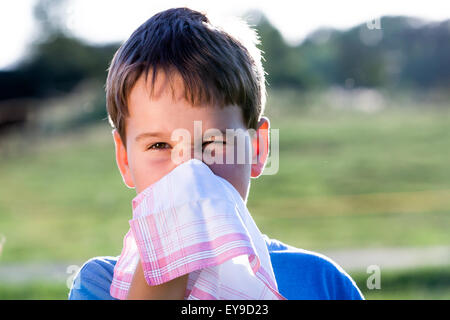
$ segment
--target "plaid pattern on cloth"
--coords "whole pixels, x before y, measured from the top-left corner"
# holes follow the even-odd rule
[[[142,262],[145,279],[149,285],[158,285],[189,273],[185,299],[255,300],[278,299],[285,299],[278,291],[267,247],[262,235],[253,220],[237,190],[226,180],[214,174],[206,164],[196,159],[191,159],[179,165],[166,175],[137,195],[132,201],[133,219],[129,221],[130,229],[124,237],[122,252],[114,269],[114,275],[110,290],[110,295],[120,300],[126,298],[138,261]]]

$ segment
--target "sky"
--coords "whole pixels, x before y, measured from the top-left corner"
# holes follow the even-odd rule
[[[73,34],[91,43],[122,42],[141,24],[154,14],[167,8],[186,6],[204,12],[208,15],[227,17],[244,17],[251,9],[257,9],[263,12],[272,24],[280,31],[287,42],[293,44],[299,43],[311,32],[321,27],[331,27],[343,30],[361,23],[373,21],[383,15],[402,15],[416,17],[431,21],[450,19],[450,2],[445,0],[409,1],[375,0],[368,1],[354,0],[329,1],[319,0],[310,1],[280,0],[227,0],[223,1],[205,0],[182,1],[178,0],[68,0],[64,10],[66,15],[65,26]],[[28,47],[36,36],[36,23],[33,17],[33,7],[37,0],[21,0],[17,1],[0,1],[0,38],[2,42],[0,53],[0,69],[10,69],[26,54]]]

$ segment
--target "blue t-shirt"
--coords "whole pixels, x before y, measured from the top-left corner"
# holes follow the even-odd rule
[[[289,300],[360,300],[364,298],[354,281],[342,268],[329,258],[317,253],[293,247],[274,239],[270,239],[264,235],[270,256],[279,291],[283,296]],[[109,292],[113,276],[113,269],[119,257],[95,257],[86,262],[75,277],[69,295],[69,300],[113,300]]]

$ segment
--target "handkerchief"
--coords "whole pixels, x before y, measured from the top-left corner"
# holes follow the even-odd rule
[[[132,201],[133,219],[129,220],[130,228],[124,238],[122,251],[114,270],[114,275],[109,294],[118,299],[126,299],[135,269],[140,259],[146,280],[149,285],[158,285],[189,273],[185,299],[255,300],[276,299],[285,299],[278,291],[276,280],[274,275],[268,250],[262,235],[256,225],[238,191],[226,180],[214,174],[206,164],[196,159],[190,159],[176,167],[165,176],[142,191]]]

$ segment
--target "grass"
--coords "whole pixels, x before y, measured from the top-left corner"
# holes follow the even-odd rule
[[[2,261],[71,260],[86,260],[92,254],[96,255],[108,252],[120,254],[121,238],[126,231],[131,214],[129,207],[133,194],[133,190],[128,189],[122,184],[120,175],[115,167],[114,146],[108,139],[108,129],[104,127],[94,128],[66,137],[50,139],[47,144],[32,152],[27,152],[25,156],[0,163],[0,168],[3,184],[0,195],[1,227],[6,239],[2,257]]]
[[[0,300],[67,300],[69,291],[65,283],[51,282],[41,282],[37,281],[32,283],[16,285],[8,284],[0,284]]]
[[[298,95],[273,92],[266,110],[273,128],[280,129],[280,166],[277,175],[264,175],[252,181],[248,207],[262,232],[297,247],[317,251],[337,248],[399,246],[430,246],[450,243],[450,169],[450,113],[448,108],[391,108],[372,114],[331,109],[324,106],[304,107],[300,104],[315,101]],[[19,152],[8,155],[2,152],[0,163],[0,233],[6,238],[0,262],[61,261],[85,261],[94,256],[120,254],[123,237],[128,229],[128,221],[131,217],[131,200],[135,195],[135,191],[126,188],[116,167],[110,127],[104,122],[98,125],[42,139],[29,137],[15,146]],[[11,295],[30,297],[34,291],[41,293],[39,284],[31,286],[29,296],[18,288]],[[58,286],[50,286],[49,293],[60,296]],[[398,294],[392,289],[392,297]]]
[[[447,267],[432,267],[407,270],[399,270],[381,271],[380,289],[368,289],[367,280],[369,274],[361,273],[355,273],[351,274],[364,296],[368,300],[376,300],[380,299],[389,300],[408,300],[412,299],[416,300],[420,299],[425,300],[446,300],[450,299],[450,269]]]

